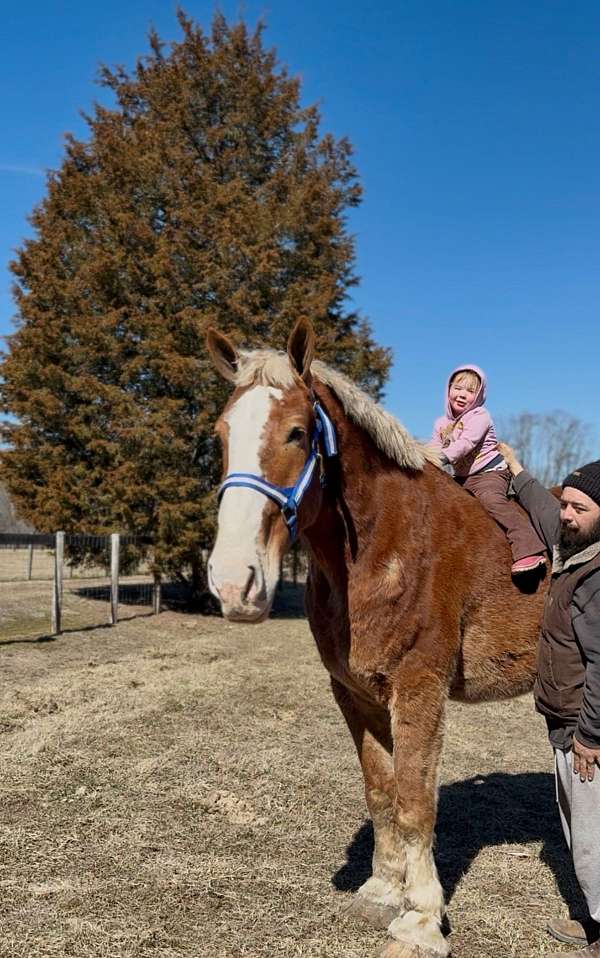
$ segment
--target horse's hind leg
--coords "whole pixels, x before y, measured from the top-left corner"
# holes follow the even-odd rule
[[[385,958],[404,958],[408,954],[427,951],[444,956],[449,952],[448,944],[440,928],[445,908],[443,894],[432,853],[432,846],[437,800],[439,762],[442,742],[444,708],[447,691],[445,677],[438,661],[434,671],[414,648],[408,653],[396,672],[390,706],[396,786],[394,808],[395,824],[405,858],[404,911],[389,925],[388,932],[395,940],[384,952]]]
[[[386,928],[402,909],[405,872],[404,850],[398,840],[393,812],[395,788],[394,768],[391,756],[392,743],[387,713],[380,714],[379,720],[341,684],[332,678],[333,693],[353,736],[363,771],[366,800],[374,829],[374,850],[372,864],[372,876],[362,885],[353,899],[349,910],[354,916],[363,918],[378,927]]]

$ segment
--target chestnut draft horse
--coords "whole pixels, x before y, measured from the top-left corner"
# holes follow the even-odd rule
[[[269,614],[283,554],[297,534],[309,554],[310,569],[306,593],[307,615],[323,662],[330,674],[333,693],[354,738],[364,777],[366,798],[374,829],[372,875],[354,896],[352,911],[389,929],[385,958],[450,953],[441,926],[445,905],[432,851],[446,697],[474,701],[509,697],[529,691],[534,678],[536,639],[544,592],[523,595],[510,580],[510,552],[503,533],[477,502],[438,467],[434,453],[411,437],[399,423],[345,377],[313,358],[315,338],[311,324],[300,320],[289,337],[287,354],[266,350],[238,353],[232,343],[215,329],[208,332],[208,346],[215,366],[236,387],[216,427],[223,446],[225,479],[221,488],[217,538],[209,562],[209,583],[227,619],[260,622]]]

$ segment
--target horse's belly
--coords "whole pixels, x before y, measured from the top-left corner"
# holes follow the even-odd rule
[[[466,629],[458,659],[456,672],[450,690],[450,698],[466,701],[477,701],[510,698],[530,691],[534,681],[536,667],[535,642],[528,635],[518,631],[512,636],[506,629],[499,633],[476,626]]]

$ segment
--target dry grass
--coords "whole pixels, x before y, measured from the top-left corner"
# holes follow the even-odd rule
[[[386,934],[349,921],[342,912],[352,892],[368,874],[372,836],[366,819],[361,779],[349,735],[334,704],[305,621],[290,614],[254,628],[171,612],[40,643],[9,640],[0,645],[4,678],[0,714],[2,769],[0,804],[0,957],[38,956],[192,958],[366,958],[376,953]],[[451,706],[440,802],[439,868],[447,891],[454,954],[463,958],[537,957],[551,948],[542,928],[547,916],[566,911],[560,892],[571,895],[570,874],[554,809],[550,750],[529,698],[501,705]]]

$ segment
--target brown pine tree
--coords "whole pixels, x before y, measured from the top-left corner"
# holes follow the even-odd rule
[[[261,26],[252,32],[217,15],[209,36],[181,13],[182,40],[166,48],[154,33],[150,37],[150,52],[133,71],[101,69],[100,82],[114,93],[114,108],[95,106],[86,142],[68,137],[62,168],[49,176],[46,196],[30,218],[36,234],[19,251],[14,264],[17,326],[1,365],[3,410],[15,417],[5,425],[0,472],[21,515],[41,531],[60,529],[101,533],[116,530],[156,537],[158,566],[178,572],[189,565],[198,572],[200,549],[210,546],[214,525],[214,488],[219,478],[211,426],[224,400],[223,385],[206,357],[203,332],[212,323],[249,346],[264,342],[283,347],[292,322],[303,314],[314,320],[321,355],[379,395],[390,363],[388,351],[374,344],[368,324],[346,309],[347,290],[354,285],[354,243],[346,228],[345,212],[361,199],[348,141],[320,135],[318,111],[300,106],[300,87],[263,45]]]

